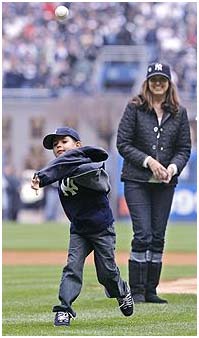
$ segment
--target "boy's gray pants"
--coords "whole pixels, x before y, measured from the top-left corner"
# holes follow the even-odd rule
[[[111,298],[124,297],[127,292],[127,283],[121,279],[119,270],[116,264],[114,255],[115,245],[115,232],[113,226],[109,226],[108,228],[99,233],[81,235],[74,233],[70,234],[70,239],[67,263],[68,264],[64,267],[59,291],[59,298],[62,304],[53,307],[53,312],[62,311],[70,312],[74,316],[76,315],[71,306],[80,293],[82,285],[83,269],[86,257],[94,250],[94,261],[98,280],[105,288],[106,295]]]

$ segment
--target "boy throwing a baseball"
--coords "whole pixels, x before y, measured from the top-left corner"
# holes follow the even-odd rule
[[[68,127],[63,127],[57,129],[54,133],[46,135],[43,140],[44,148],[53,150],[55,156],[55,160],[51,161],[48,166],[36,172],[31,182],[31,187],[38,192],[39,188],[57,181],[59,182],[58,192],[62,206],[67,217],[71,221],[70,230],[70,241],[69,245],[67,263],[63,270],[59,291],[59,296],[60,304],[53,307],[55,314],[54,326],[59,326],[64,325],[69,327],[71,318],[75,318],[76,314],[72,307],[72,304],[80,293],[82,285],[83,271],[84,263],[87,256],[93,251],[94,253],[94,260],[98,281],[104,286],[106,295],[111,298],[116,298],[121,311],[125,316],[129,316],[133,314],[133,302],[129,287],[126,282],[122,280],[120,273],[115,261],[114,251],[115,247],[115,233],[113,225],[114,221],[107,196],[110,190],[108,176],[104,168],[104,161],[109,157],[104,149],[87,146],[83,147],[81,143],[80,138],[76,130]]]

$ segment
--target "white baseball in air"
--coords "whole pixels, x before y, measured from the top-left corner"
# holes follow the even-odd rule
[[[69,11],[67,7],[61,5],[59,6],[55,9],[55,15],[58,20],[63,20],[67,18],[69,13]]]

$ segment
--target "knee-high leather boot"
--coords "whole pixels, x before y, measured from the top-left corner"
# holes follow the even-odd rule
[[[146,292],[145,296],[146,302],[157,303],[167,303],[167,300],[162,299],[159,297],[157,295],[156,289],[159,283],[162,266],[162,262],[155,263],[153,262],[148,262],[148,272],[147,279]]]
[[[129,283],[133,299],[135,303],[138,303],[145,302],[145,289],[147,278],[147,262],[138,262],[133,260],[129,260]]]

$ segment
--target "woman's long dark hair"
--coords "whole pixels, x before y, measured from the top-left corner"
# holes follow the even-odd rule
[[[176,87],[173,82],[169,82],[169,87],[167,91],[165,100],[162,104],[162,109],[165,110],[169,110],[171,113],[176,114],[179,109],[179,100]],[[139,107],[141,107],[145,109],[152,109],[153,107],[152,97],[153,97],[151,92],[149,89],[148,82],[146,79],[143,83],[140,94],[132,98],[131,103],[133,103]]]

